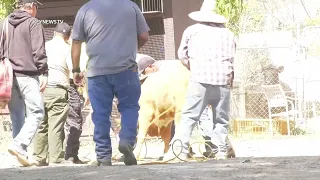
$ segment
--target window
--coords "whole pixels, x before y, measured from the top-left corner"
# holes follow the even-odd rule
[[[163,12],[163,0],[130,0],[136,3],[140,8],[142,12]]]

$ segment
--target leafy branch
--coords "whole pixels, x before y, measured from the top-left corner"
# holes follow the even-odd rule
[[[14,8],[15,0],[1,0],[0,3],[0,19],[3,19],[12,12]]]
[[[239,21],[240,23],[240,18],[242,14],[243,10],[243,0],[217,0],[216,5],[216,12],[226,17],[229,21],[226,25],[237,35],[239,34],[240,30]]]

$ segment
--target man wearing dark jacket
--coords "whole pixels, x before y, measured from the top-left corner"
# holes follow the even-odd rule
[[[24,0],[18,4],[19,8],[9,15],[5,21],[8,20],[8,37],[5,42],[9,42],[9,49],[4,45],[4,56],[8,55],[11,62],[14,73],[14,76],[11,100],[8,105],[12,122],[13,130],[13,142],[8,150],[10,154],[14,155],[23,166],[27,166],[31,165],[27,156],[27,148],[30,144],[38,128],[40,121],[42,121],[44,116],[44,105],[42,95],[42,93],[46,87],[48,71],[47,58],[45,50],[45,42],[43,26],[41,24],[38,19],[35,18],[39,2],[35,0]]]

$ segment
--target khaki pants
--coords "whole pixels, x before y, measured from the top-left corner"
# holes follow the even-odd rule
[[[34,151],[33,155],[34,159],[40,162],[46,162],[47,158],[49,163],[57,163],[61,162],[64,158],[63,144],[64,134],[64,125],[66,121],[68,113],[68,93],[65,89],[59,88],[46,88],[44,93],[45,111],[45,115],[44,119],[40,124],[39,128],[36,135],[34,139]]]

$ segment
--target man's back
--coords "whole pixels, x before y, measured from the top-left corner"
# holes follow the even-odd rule
[[[48,82],[48,87],[52,86],[61,85],[67,88],[69,87],[69,71],[71,68],[67,62],[67,59],[69,55],[70,50],[70,46],[62,39],[53,37],[53,39],[47,42],[46,43],[46,49],[48,60],[49,71]]]
[[[138,32],[137,28],[139,21],[137,14],[140,10],[136,4],[128,0],[92,0],[79,9],[75,22],[76,26],[74,28],[73,39],[78,40],[85,40],[87,45],[86,52],[89,57],[87,77],[93,76],[118,73],[127,69],[137,63],[135,60],[138,47],[137,36]],[[83,28],[79,27],[83,25]]]
[[[227,84],[228,78],[227,78],[233,71],[233,62],[235,54],[235,43],[234,34],[228,29],[222,26],[214,25],[208,25],[200,23],[191,26],[186,29],[184,33],[186,40],[187,38],[188,53],[187,55],[190,60],[190,66],[192,73],[192,78],[198,81],[198,82],[215,85],[223,85]],[[179,54],[180,57],[185,55]]]

